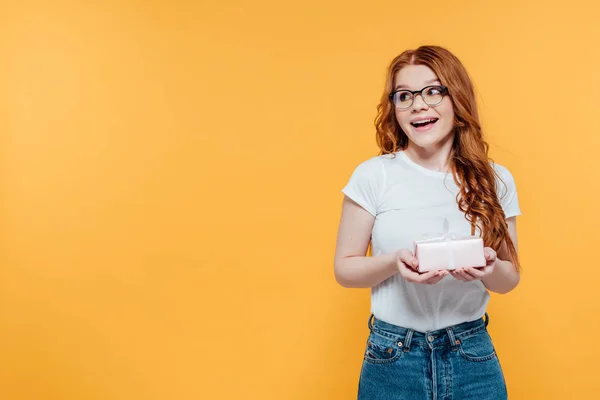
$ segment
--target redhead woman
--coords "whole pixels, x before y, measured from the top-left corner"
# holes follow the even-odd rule
[[[424,46],[403,52],[390,62],[375,124],[379,154],[358,163],[342,191],[344,195],[334,262],[335,278],[340,285],[350,288],[369,288],[371,292],[371,314],[368,320],[369,330],[358,387],[359,400],[453,399],[494,400],[507,398],[507,389],[499,358],[487,329],[489,320],[486,310],[491,292],[506,294],[519,284],[520,268],[517,251],[516,219],[520,210],[515,182],[509,170],[488,158],[488,146],[483,136],[472,82],[462,62],[447,49],[437,46]],[[414,241],[431,232],[440,232],[445,223],[455,235],[482,237],[485,266],[435,269],[420,273],[413,247]]]

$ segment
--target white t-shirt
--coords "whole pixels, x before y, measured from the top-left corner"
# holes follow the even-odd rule
[[[450,231],[462,236],[471,234],[471,226],[458,206],[456,198],[459,189],[450,173],[433,171],[415,163],[400,150],[394,156],[389,154],[372,157],[357,166],[342,192],[375,216],[371,247],[374,256],[390,253],[402,248],[412,249],[414,240],[431,233],[442,232],[444,219],[448,219]],[[447,274],[440,282],[432,285],[409,283],[398,273],[371,289],[371,311],[377,318],[393,324],[423,332],[431,331],[467,321],[475,320],[484,316],[490,295],[481,281],[463,282]],[[503,180],[498,185],[499,198],[507,218],[521,214],[514,180],[509,170],[499,164],[491,164]]]

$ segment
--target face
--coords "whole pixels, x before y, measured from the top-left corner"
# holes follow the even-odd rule
[[[407,135],[412,144],[424,148],[434,149],[449,141],[453,137],[454,115],[453,105],[449,96],[445,95],[437,105],[428,105],[420,95],[416,94],[413,98],[413,103],[406,109],[395,108],[396,118],[401,128]],[[429,67],[422,65],[410,65],[403,68],[395,74],[393,91],[400,89],[405,89],[416,91],[428,86],[441,84],[434,72]],[[439,93],[431,89],[428,93],[430,104]],[[402,95],[401,99],[410,101],[410,96]]]

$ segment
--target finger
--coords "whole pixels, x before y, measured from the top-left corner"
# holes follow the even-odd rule
[[[480,278],[484,276],[486,276],[492,273],[494,269],[495,264],[492,261],[492,263],[482,267],[473,267],[472,270],[476,271],[477,274],[479,271]]]
[[[497,256],[495,251],[491,248],[487,247],[485,249],[485,257],[487,261],[491,261],[495,260]]]
[[[448,270],[436,270],[431,276],[431,277],[424,276],[425,279],[422,280],[421,283],[428,284],[436,283],[438,282],[442,279],[448,274]]]
[[[494,269],[495,264],[493,263],[489,265],[480,269],[482,272],[484,276],[486,276],[492,273]]]
[[[468,272],[468,268],[463,268],[461,272],[462,274],[465,278],[466,282],[469,282],[475,280],[476,278]]]
[[[433,278],[437,276],[437,271],[431,271],[424,273],[420,273],[413,271],[410,269],[405,267],[404,274],[402,276],[409,282],[414,283],[418,283],[422,284]]]
[[[470,275],[465,272],[463,268],[461,268],[456,270],[456,273],[461,277],[463,281],[468,282],[472,280],[474,279],[470,276]]]
[[[422,274],[416,273],[415,282],[418,283],[425,283],[430,280],[438,276],[438,271],[433,270],[435,271],[429,271],[425,273]]]
[[[437,283],[443,279],[449,273],[446,271],[438,271],[438,273],[433,277],[422,283],[427,284],[433,284]]]
[[[453,270],[449,270],[449,273],[456,277],[460,276],[459,271],[458,269],[451,269]]]
[[[416,259],[410,251],[406,249],[404,249],[399,252],[398,256],[399,260],[405,264],[407,266],[415,270],[418,264],[418,263]]]
[[[413,258],[413,254],[407,249],[403,249],[398,252],[398,257],[404,262],[408,262]]]
[[[458,271],[454,270],[452,270],[451,273],[454,278],[461,281],[465,281],[465,279]]]
[[[438,283],[444,277],[440,276],[438,276],[424,282],[420,282],[421,284],[428,285],[432,285]]]
[[[408,265],[403,261],[399,258],[397,261],[397,265],[399,270],[403,276],[403,277],[407,278],[407,275],[414,276],[418,276],[419,274],[417,270],[410,265]]]
[[[485,274],[485,272],[483,271],[478,270],[474,268],[467,268],[464,270],[465,274],[466,274],[474,279],[481,279]]]
[[[406,265],[405,263],[400,260],[398,260],[398,268],[402,277],[409,282],[415,282],[420,278],[420,274],[411,268]]]

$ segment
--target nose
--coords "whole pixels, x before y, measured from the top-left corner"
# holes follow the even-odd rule
[[[426,110],[429,108],[429,107],[420,94],[415,94],[414,97],[412,107],[413,111]]]

